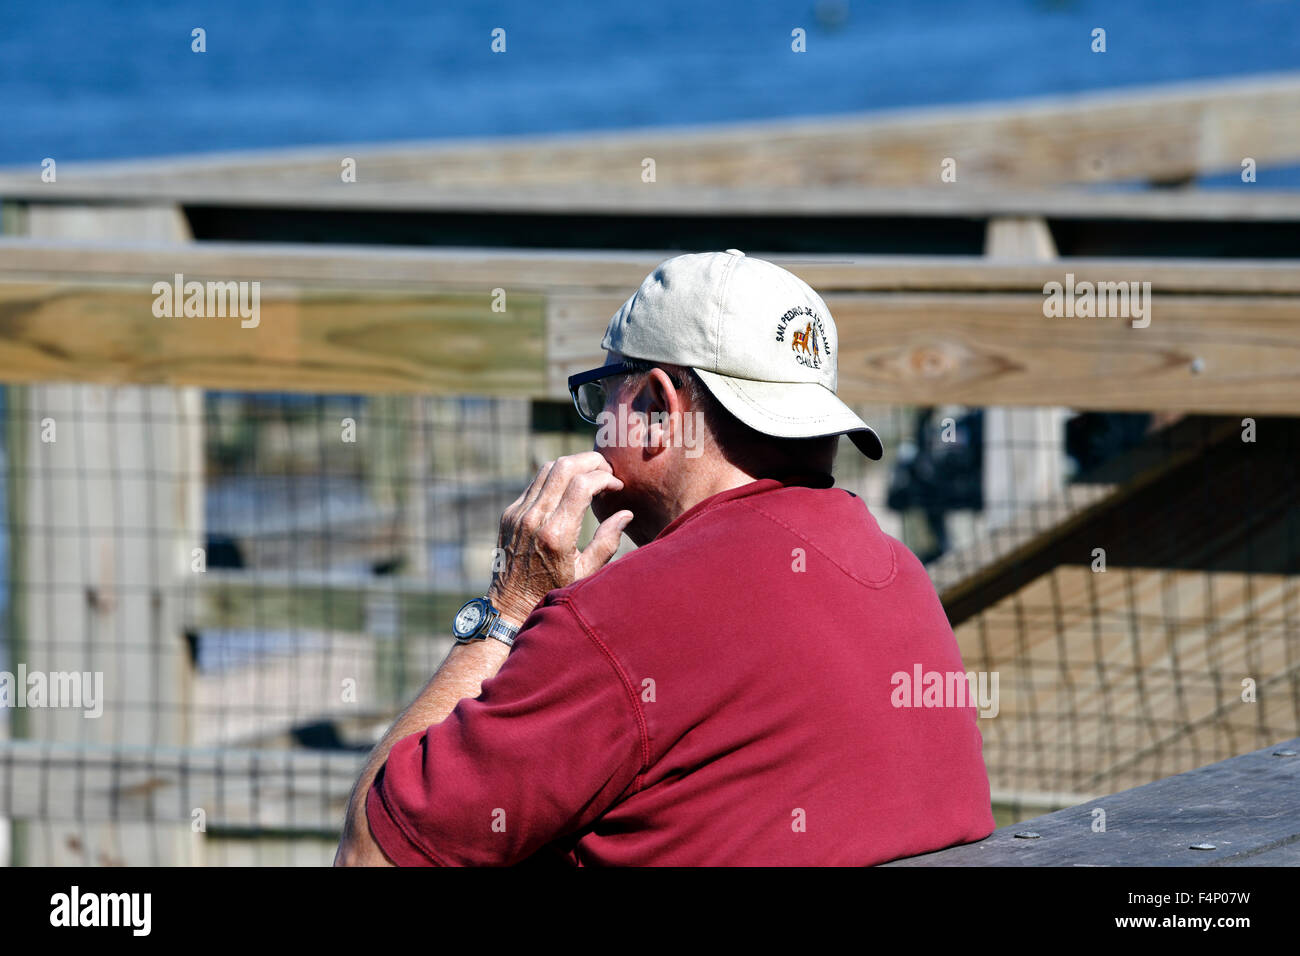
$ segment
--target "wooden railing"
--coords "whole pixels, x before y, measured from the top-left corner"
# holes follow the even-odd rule
[[[564,399],[568,374],[604,361],[599,344],[608,319],[666,253],[544,253],[203,245],[128,248],[89,243],[4,240],[0,242],[0,376],[11,382],[60,381],[285,389],[328,392],[465,392]],[[772,257],[819,290],[836,319],[840,337],[839,390],[845,401],[993,405],[1067,405],[1079,408],[1287,414],[1300,408],[1300,268],[1292,261],[1068,260],[1005,262],[985,258]],[[178,272],[188,280],[263,282],[258,325],[245,329],[238,318],[155,317],[153,283],[171,283]],[[1128,318],[1045,317],[1045,285],[1069,281],[1151,283],[1150,325],[1135,329]]]

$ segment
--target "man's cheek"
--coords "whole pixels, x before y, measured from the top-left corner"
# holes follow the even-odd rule
[[[603,440],[604,436],[598,435],[593,449],[598,451],[610,466],[614,476],[625,482],[627,481],[626,473],[629,469],[629,449],[621,444],[611,435],[609,441]]]
[[[597,435],[593,445],[593,449],[602,455],[612,468],[616,465],[617,449],[609,440],[603,428]]]

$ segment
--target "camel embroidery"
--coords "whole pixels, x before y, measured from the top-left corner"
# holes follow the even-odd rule
[[[792,338],[792,350],[802,349],[805,354],[810,354],[815,358],[819,358],[819,351],[816,336],[812,331],[812,323],[808,322],[803,331],[794,332]]]

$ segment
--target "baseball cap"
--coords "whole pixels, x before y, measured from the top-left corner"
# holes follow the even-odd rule
[[[837,328],[822,298],[797,276],[770,262],[731,249],[721,252],[686,254],[665,260],[649,275],[610,320],[600,347],[633,358],[693,368],[714,397],[737,419],[761,433],[776,437],[799,438],[845,434],[865,456],[879,461],[884,451],[877,433],[836,396],[838,344]]]

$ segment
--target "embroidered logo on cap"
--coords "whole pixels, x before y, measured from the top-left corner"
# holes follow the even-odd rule
[[[790,309],[778,321],[775,339],[778,342],[785,342],[785,334],[789,325],[791,332],[791,350],[795,358],[800,364],[820,370],[824,351],[829,359],[829,345],[826,339],[822,322],[814,310],[804,305]],[[797,324],[800,318],[805,320],[801,330]]]

